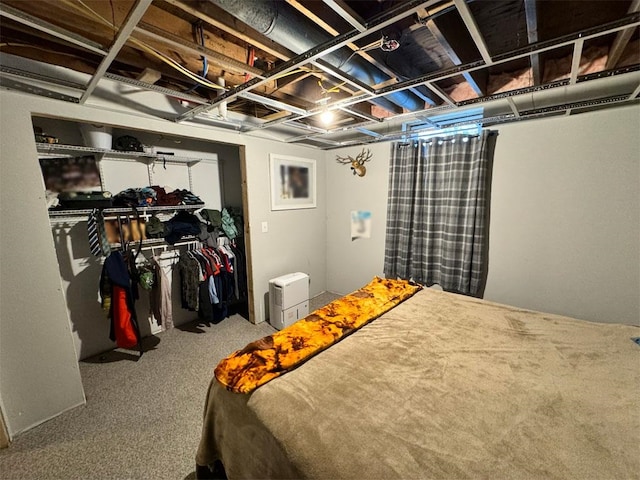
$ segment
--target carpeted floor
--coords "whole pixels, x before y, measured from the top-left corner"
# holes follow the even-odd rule
[[[195,478],[195,454],[200,434],[205,396],[216,365],[225,356],[252,341],[275,331],[267,322],[253,325],[239,315],[235,315],[216,325],[188,324],[145,340],[145,352],[143,358],[118,350],[79,362],[87,404],[65,413],[15,438],[10,447],[0,451],[0,479],[163,479],[178,480]],[[310,300],[310,310],[317,309],[339,296],[331,293],[324,293]]]

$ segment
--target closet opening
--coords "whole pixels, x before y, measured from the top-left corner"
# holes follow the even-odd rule
[[[53,238],[77,359],[90,361],[137,360],[145,349],[161,349],[162,333],[173,328],[203,333],[202,326],[220,323],[232,315],[240,315],[248,321],[252,320],[250,242],[247,225],[248,219],[244,147],[114,126],[34,116],[32,120]],[[128,298],[115,295],[118,280],[111,277],[104,260],[122,257],[130,276],[134,306],[129,313],[137,322],[129,320],[130,334],[137,340],[135,348],[117,335],[127,333],[115,319],[112,301],[126,310]],[[119,355],[106,355],[116,349]]]

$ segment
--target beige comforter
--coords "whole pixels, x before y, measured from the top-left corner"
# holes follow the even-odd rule
[[[599,324],[518,309],[451,294],[425,289],[351,336],[311,359],[299,368],[257,389],[250,395],[230,393],[213,381],[207,399],[202,438],[196,460],[202,466],[221,458],[229,478],[408,479],[444,478],[531,479],[607,479],[640,478],[640,347],[630,339],[640,335],[640,327]]]

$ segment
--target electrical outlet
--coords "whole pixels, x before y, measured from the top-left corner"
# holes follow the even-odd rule
[[[268,222],[264,221],[263,221],[261,225],[262,233],[267,233],[268,231]]]

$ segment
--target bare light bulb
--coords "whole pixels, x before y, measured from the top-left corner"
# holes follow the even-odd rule
[[[329,125],[333,120],[334,119],[334,115],[332,111],[326,110],[327,111],[323,111],[320,115],[320,118],[321,122],[325,125]]]

